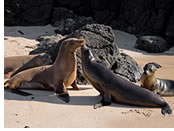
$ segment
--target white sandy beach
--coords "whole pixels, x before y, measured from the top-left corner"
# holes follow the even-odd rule
[[[161,113],[161,109],[157,108],[149,108],[130,106],[115,104],[114,103],[110,106],[101,108],[97,110],[93,109],[93,105],[97,103],[100,99],[97,91],[93,87],[89,85],[90,86],[79,86],[82,90],[77,91],[69,90],[69,92],[71,99],[70,103],[66,104],[62,102],[57,98],[53,92],[45,91],[28,90],[27,92],[34,94],[34,99],[30,96],[26,97],[17,95],[6,91],[4,93],[4,128],[15,128],[17,127],[22,128],[26,126],[33,128],[55,128],[68,127],[95,128],[99,127],[103,128],[118,127],[116,128],[125,127],[145,127],[143,128],[152,127],[174,127],[174,113],[170,115],[163,116]],[[5,27],[4,30],[4,56],[8,56],[25,55],[35,48],[39,42],[34,40],[40,35],[54,35],[54,28],[49,25],[46,26],[26,27],[19,26],[13,27]],[[163,53],[157,54],[150,54],[133,48],[136,40],[135,36],[119,31],[115,31],[116,37],[116,42],[121,52],[125,52],[134,58],[142,68],[146,63],[151,62],[156,62],[163,66],[157,73],[156,76],[160,78],[170,79],[174,79],[174,47],[169,51]],[[163,97],[169,104],[174,111],[174,97]],[[24,32],[22,34],[18,32]]]

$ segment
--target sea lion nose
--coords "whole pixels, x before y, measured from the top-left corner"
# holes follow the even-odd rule
[[[144,73],[144,74],[149,75],[150,75],[150,74],[149,70],[145,70]]]
[[[145,74],[147,75],[147,72],[145,70],[144,73]]]

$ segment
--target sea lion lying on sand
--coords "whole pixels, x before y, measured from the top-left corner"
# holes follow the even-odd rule
[[[143,69],[144,69],[143,75],[141,77],[141,87],[145,88],[149,90],[153,91],[158,94],[162,96],[174,96],[174,80],[160,79],[155,77],[155,73],[157,70],[158,69],[162,67],[158,64],[153,62],[150,62],[145,65]]]
[[[60,47],[57,57],[53,65],[50,65],[37,67],[23,71],[12,77],[4,83],[5,87],[8,87],[12,89],[20,88],[31,89],[44,89],[48,90],[50,89],[55,91],[57,96],[61,99],[66,102],[69,102],[69,95],[66,88],[72,84],[76,78],[77,65],[76,58],[76,54],[77,50],[81,48],[85,44],[85,40],[83,39],[70,38],[65,40],[64,40]]]
[[[4,74],[6,77],[10,77],[13,76],[19,72],[20,72],[27,69],[40,66],[47,65],[51,64],[52,62],[51,58],[47,54],[43,54],[44,53],[36,55],[31,55],[15,56],[5,57],[4,60]]]

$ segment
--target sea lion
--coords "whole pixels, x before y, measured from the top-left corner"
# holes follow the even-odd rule
[[[12,73],[10,77],[12,77],[18,73],[24,70],[26,70],[32,68],[41,66],[45,65],[49,65],[53,63],[50,56],[47,54],[40,54],[38,55],[24,64],[24,65],[19,68],[14,72]]]
[[[155,77],[155,73],[157,70],[157,69],[161,68],[161,65],[158,64],[153,62],[150,62],[145,65],[143,69],[144,71],[142,75],[140,80],[141,82],[141,87],[145,88],[149,90],[153,91],[158,94],[162,96],[174,96],[174,80],[160,79]]]
[[[48,65],[52,63],[51,57],[46,54],[42,53],[43,54],[35,55],[29,55],[17,56],[5,57],[4,60],[4,73],[6,77],[10,77],[10,75],[13,76],[19,72],[20,72],[27,69],[40,66],[44,65]]]
[[[70,86],[74,81],[76,77],[77,65],[76,58],[76,54],[77,50],[81,48],[85,43],[85,40],[83,39],[70,38],[65,40],[64,40],[60,47],[57,57],[53,65],[50,65],[37,67],[20,72],[16,75],[12,77],[4,83],[5,87],[8,87],[12,89],[20,88],[31,89],[46,89],[46,90],[50,89],[55,91],[57,96],[61,99],[66,102],[69,102],[69,95],[67,91],[66,87]]]
[[[108,69],[102,64],[97,62],[93,56],[91,52],[87,47],[83,47],[82,49],[81,47],[82,70],[85,78],[92,84],[97,91],[99,91],[101,96],[102,96],[102,100],[97,104],[93,108],[98,108],[103,106],[110,105],[112,101],[118,103],[132,105],[143,106],[154,107],[158,107],[162,108],[161,112],[163,115],[172,113],[172,111],[170,107],[165,101],[165,100],[158,95],[146,89],[140,87],[132,83],[125,80],[112,72]]]

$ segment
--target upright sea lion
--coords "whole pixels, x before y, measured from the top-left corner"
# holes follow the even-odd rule
[[[66,87],[70,86],[74,81],[76,77],[77,66],[76,57],[76,53],[78,49],[82,47],[85,43],[85,40],[83,39],[70,38],[65,40],[64,40],[60,47],[57,57],[53,65],[49,65],[45,66],[37,67],[23,71],[12,77],[7,81],[3,84],[7,87],[14,89],[14,88],[37,89],[53,89],[56,93],[57,96],[61,99],[66,102],[69,102],[69,95],[67,91]]]
[[[20,72],[27,69],[40,66],[44,65],[48,65],[52,63],[51,57],[46,54],[40,54],[38,55],[29,55],[17,56],[5,57],[4,60],[4,74],[8,77],[9,77],[11,73],[12,75],[13,76],[19,72]]]
[[[93,56],[91,52],[87,47],[83,47],[81,50],[82,66],[82,70],[85,77],[94,87],[96,89],[99,91],[101,96],[102,96],[102,100],[97,104],[93,107],[95,108],[102,107],[100,106],[110,105],[112,101],[118,103],[133,105],[143,106],[158,107],[162,108],[161,112],[163,115],[172,113],[172,111],[169,105],[158,95],[146,89],[140,87],[134,84],[123,79],[112,72],[103,65],[102,64],[97,62]]]
[[[143,75],[141,77],[141,87],[145,88],[149,90],[153,91],[158,94],[162,96],[174,96],[174,80],[160,79],[155,77],[155,73],[157,70],[158,69],[162,67],[158,64],[153,62],[150,62],[145,65],[143,69],[144,69]]]

